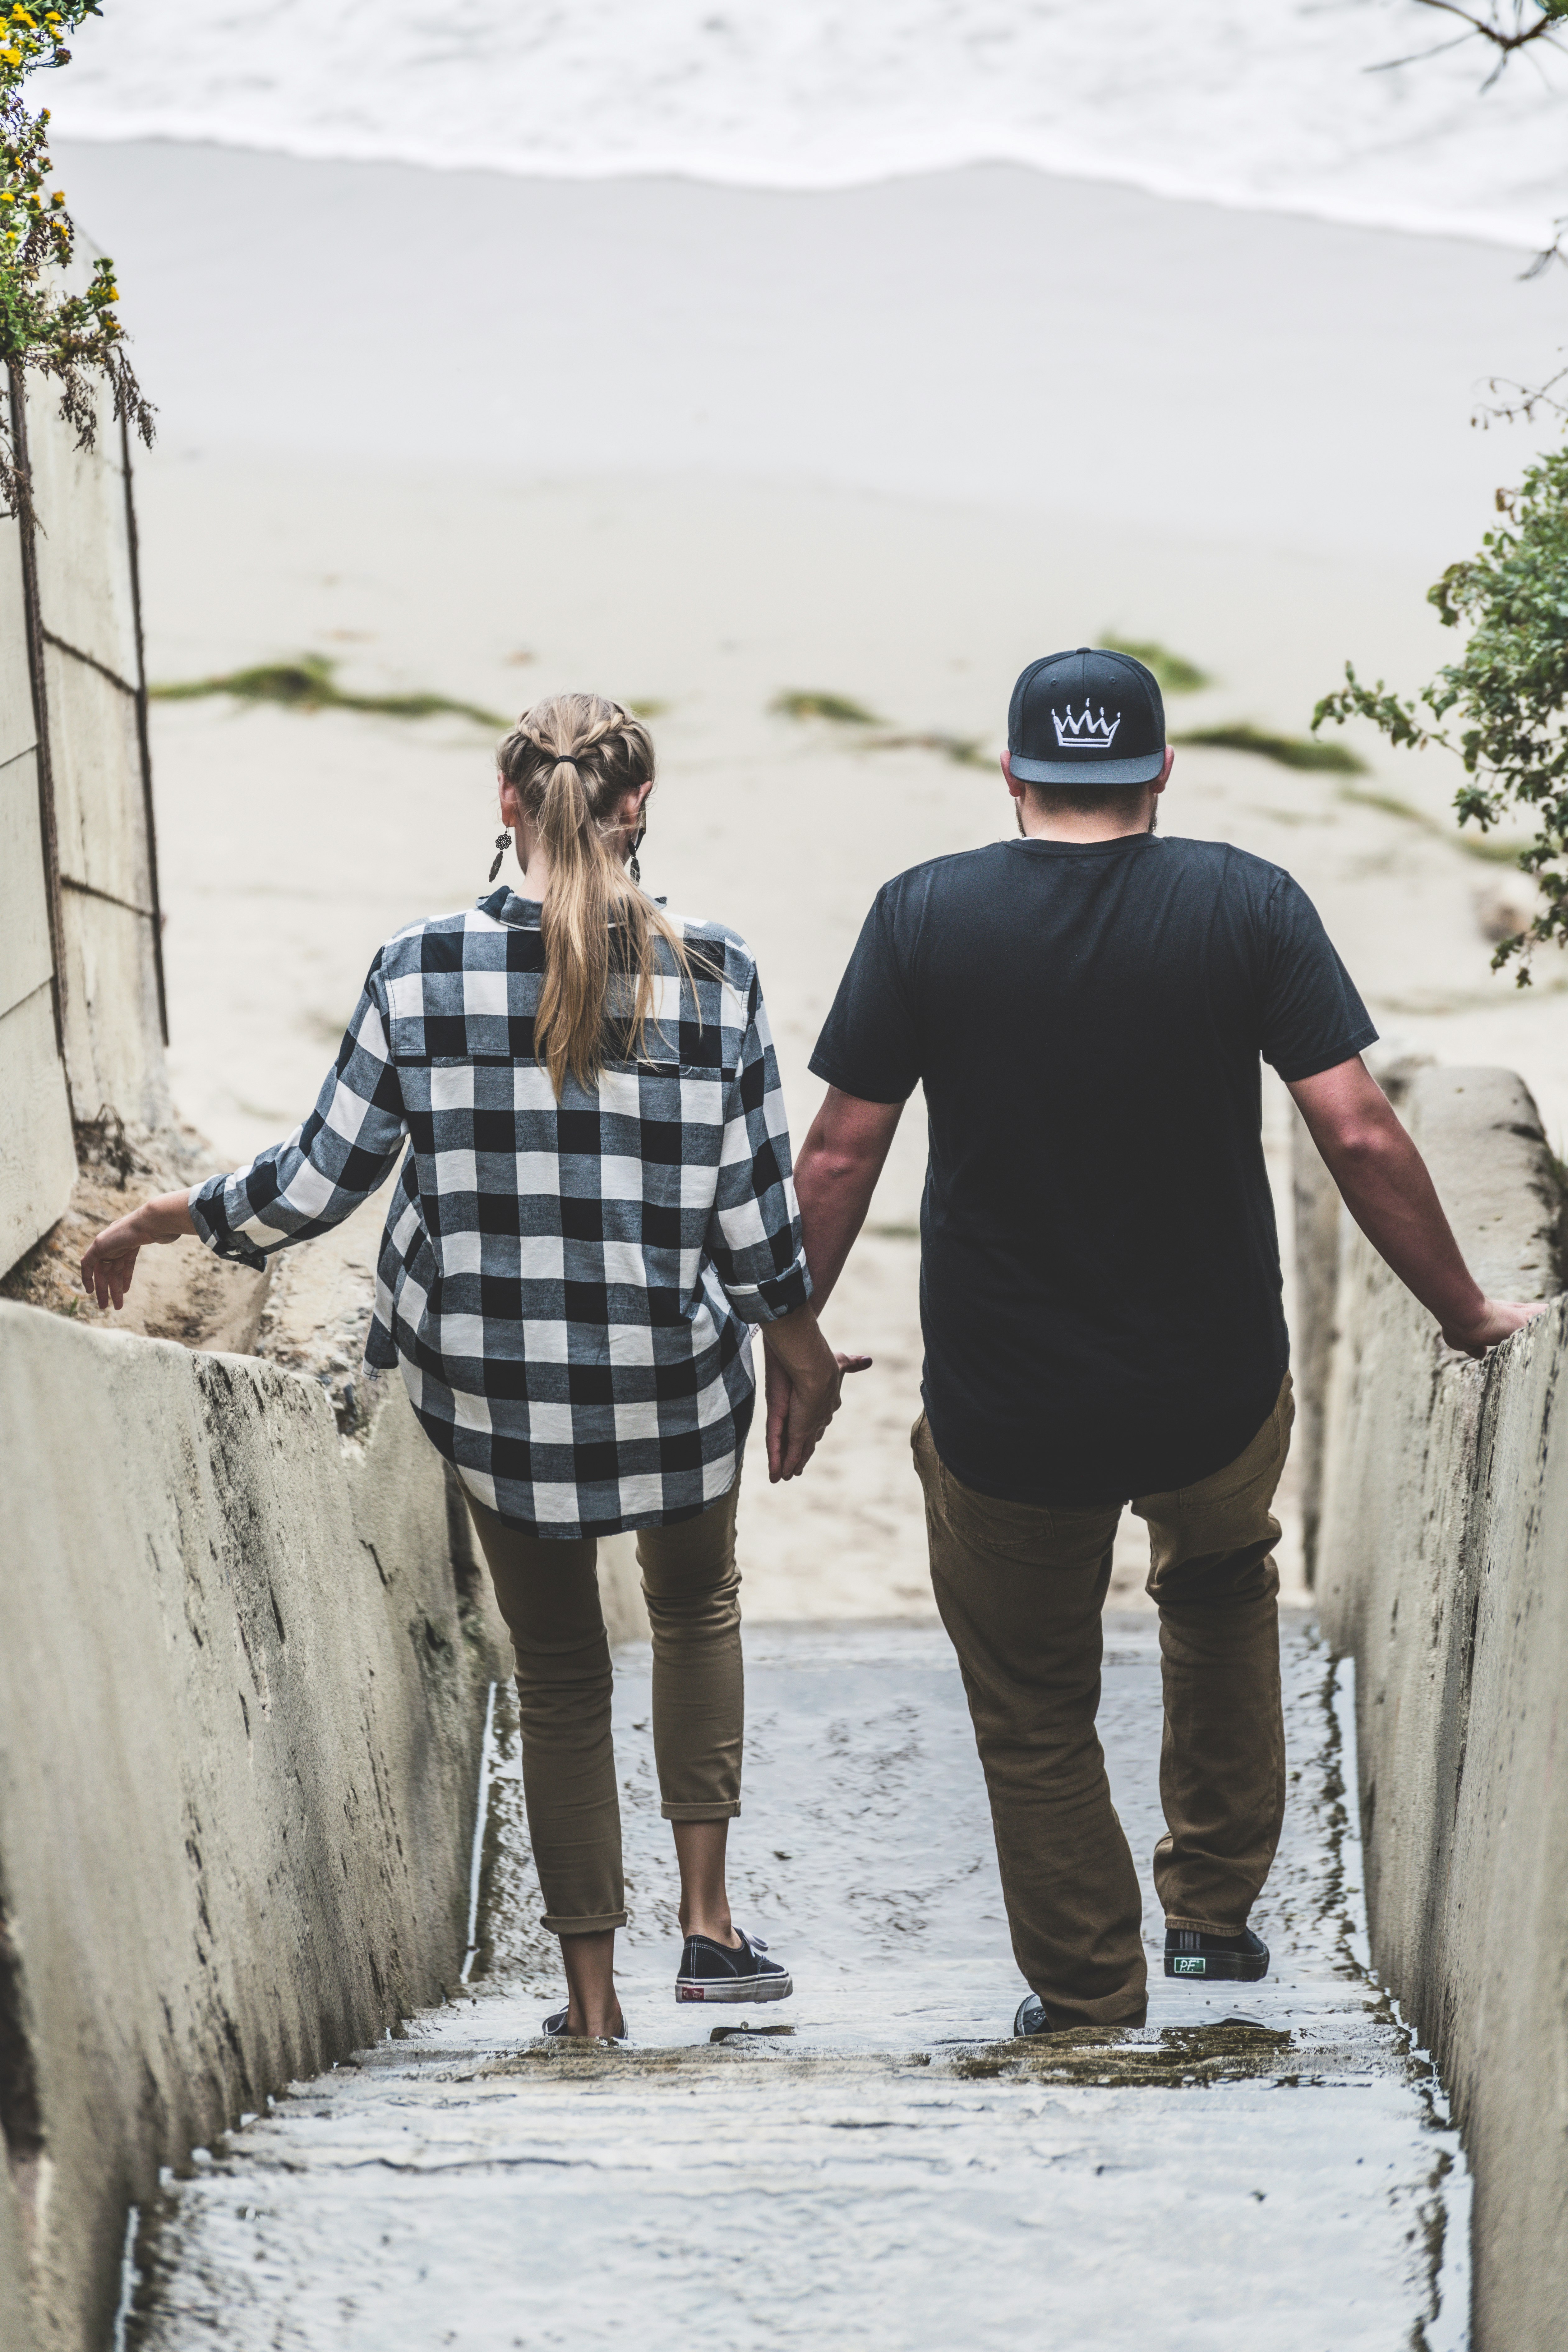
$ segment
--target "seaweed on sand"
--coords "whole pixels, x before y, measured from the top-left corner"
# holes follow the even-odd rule
[[[871,711],[851,698],[827,690],[789,689],[778,694],[769,707],[774,714],[796,719],[825,719],[836,724],[859,726],[877,726],[884,723]]]
[[[268,704],[310,713],[331,708],[411,720],[443,715],[459,716],[487,730],[507,730],[513,721],[478,704],[428,691],[386,695],[354,693],[335,683],[336,662],[309,652],[294,662],[258,666],[204,678],[152,685],[147,688],[151,698],[165,700],[185,700],[223,695],[240,701]]]
[[[1172,742],[1178,744],[1248,752],[1294,769],[1356,774],[1366,772],[1366,763],[1344,745],[1324,743],[1310,739],[1278,734],[1241,722],[1194,730],[1171,736]]]
[[[1108,648],[1134,657],[1152,673],[1163,692],[1177,694],[1196,692],[1215,683],[1214,678],[1194,663],[1156,641],[1141,641],[1125,638],[1108,629],[1100,641]]]
[[[777,695],[769,707],[773,713],[797,720],[825,719],[836,725],[863,729],[886,729],[888,724],[865,706],[846,696],[826,690],[790,689]],[[988,765],[981,738],[960,737],[948,731],[929,730],[889,731],[858,736],[858,748],[868,750],[897,750],[914,749],[933,751],[961,765]]]

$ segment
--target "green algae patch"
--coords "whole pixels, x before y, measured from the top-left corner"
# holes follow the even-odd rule
[[[1163,692],[1176,694],[1197,692],[1215,683],[1215,679],[1195,664],[1156,641],[1131,640],[1107,630],[1100,642],[1107,648],[1135,658],[1152,673]]]
[[[961,737],[944,731],[927,730],[916,732],[882,734],[864,739],[862,749],[886,751],[910,749],[931,751],[960,765],[989,767],[993,762],[984,749],[984,739]]]
[[[1248,752],[1292,769],[1352,774],[1366,773],[1366,763],[1345,745],[1262,730],[1247,721],[1185,731],[1170,737],[1173,744]]]
[[[258,666],[197,679],[153,684],[148,688],[149,698],[171,702],[224,696],[237,701],[270,705],[310,714],[327,709],[412,720],[439,716],[458,716],[489,730],[508,730],[513,721],[479,705],[429,691],[388,695],[359,694],[337,685],[335,661],[309,652],[292,662]]]
[[[773,714],[797,720],[822,719],[837,725],[875,726],[884,724],[873,711],[848,697],[826,690],[788,689],[777,695],[769,707]]]
[[[907,730],[893,729],[866,706],[847,696],[825,690],[790,689],[778,694],[768,707],[772,714],[798,721],[824,719],[838,727],[889,730],[857,734],[857,748],[870,751],[921,750],[933,751],[959,765],[990,765],[983,738],[963,736],[942,730]]]
[[[1286,2086],[1368,2072],[1369,2053],[1365,2048],[1306,2042],[1292,2032],[1238,2020],[1194,2028],[1166,2029],[1155,2036],[1134,2038],[1108,2030],[1089,2030],[979,2046],[952,2055],[945,2069],[963,2080],[1006,2079],[1098,2088],[1205,2088],[1226,2083],[1271,2080]],[[1379,2066],[1386,2063],[1387,2053],[1377,2052]]]
[[[1419,826],[1469,856],[1486,862],[1518,866],[1527,845],[1516,839],[1499,839],[1450,828],[1414,804],[1394,794],[1345,787],[1338,796],[1345,802],[1373,809]]]

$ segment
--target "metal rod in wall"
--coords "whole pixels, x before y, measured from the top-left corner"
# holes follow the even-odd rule
[[[170,1035],[163,946],[163,922],[159,880],[139,564],[139,538],[134,499],[129,428],[123,417],[120,427],[136,658],[136,719],[142,776],[156,983],[163,1043],[168,1046]]]
[[[64,1064],[67,981],[58,835],[37,560],[36,524],[30,503],[31,475],[23,372],[13,362],[7,369],[13,445],[25,489],[18,522],[28,663],[36,732],[36,757],[46,886],[46,903],[53,968],[52,994],[58,1050]],[[68,1066],[66,1070],[68,1102],[70,1097]]]

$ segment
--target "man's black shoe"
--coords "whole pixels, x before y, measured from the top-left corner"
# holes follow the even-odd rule
[[[1233,1936],[1218,1936],[1190,1929],[1168,1929],[1165,1937],[1164,1976],[1196,1980],[1258,1980],[1267,1974],[1269,1964],[1269,1949],[1256,1933],[1247,1928]]]
[[[675,1988],[678,2001],[755,2002],[782,2000],[793,1994],[793,1979],[780,1964],[763,1957],[768,1948],[763,1939],[736,1931],[740,1937],[737,1948],[728,1948],[700,1934],[686,1937]]]
[[[1015,2017],[1013,2032],[1016,2038],[1033,2038],[1049,2034],[1056,2030],[1050,2025],[1045,2007],[1038,1996],[1031,1993],[1021,2003]]]

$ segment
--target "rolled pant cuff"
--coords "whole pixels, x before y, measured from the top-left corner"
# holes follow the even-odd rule
[[[614,1913],[581,1917],[560,1916],[547,1912],[542,1916],[542,1923],[549,1931],[560,1937],[595,1934],[623,1927],[626,1925],[627,1914],[624,1908]]]
[[[668,1822],[683,1822],[726,1821],[739,1816],[742,1809],[739,1800],[727,1803],[709,1803],[661,1804],[661,1814]]]
[[[1215,1919],[1191,1916],[1168,1914],[1165,1921],[1167,1931],[1188,1931],[1221,1937],[1236,1936],[1245,1932],[1247,1922],[1220,1922]]]

